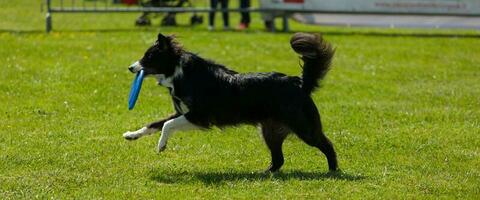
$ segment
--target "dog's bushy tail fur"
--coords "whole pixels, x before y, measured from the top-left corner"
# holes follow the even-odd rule
[[[323,39],[320,35],[304,33],[297,33],[292,36],[290,42],[291,46],[294,51],[301,55],[301,58],[304,62],[302,76],[303,81],[302,86],[303,90],[309,94],[311,94],[315,89],[319,87],[319,81],[326,75],[329,70],[332,59],[335,52],[331,45]]]

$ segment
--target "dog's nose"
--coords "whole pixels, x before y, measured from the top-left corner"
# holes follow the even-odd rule
[[[139,62],[140,61],[136,61],[136,62],[130,65],[128,69],[133,73],[135,73],[139,71],[143,68]]]

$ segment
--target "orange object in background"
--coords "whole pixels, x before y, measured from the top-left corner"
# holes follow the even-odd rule
[[[122,3],[127,5],[131,5],[138,4],[138,0],[122,0]]]

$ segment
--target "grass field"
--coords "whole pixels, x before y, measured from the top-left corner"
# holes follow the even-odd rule
[[[156,86],[154,80],[146,80],[136,108],[132,111],[127,110],[127,97],[133,76],[127,70],[127,66],[142,56],[144,51],[155,39],[158,32],[177,35],[187,49],[227,65],[240,72],[257,71],[278,71],[293,75],[300,74],[299,59],[289,47],[290,33],[273,34],[262,31],[262,25],[257,14],[251,31],[207,32],[206,26],[169,28],[154,26],[150,28],[135,28],[132,23],[138,14],[87,15],[54,15],[54,33],[44,34],[44,16],[37,1],[0,1],[0,58],[2,65],[0,76],[0,199],[45,199],[49,198],[110,199],[126,198],[143,199],[223,198],[248,199],[391,199],[480,199],[480,40],[479,31],[356,28],[308,26],[292,23],[292,29],[298,31],[321,32],[337,49],[333,67],[314,98],[320,111],[326,132],[336,147],[342,173],[328,174],[325,157],[292,136],[283,144],[286,161],[281,173],[270,175],[259,173],[269,165],[270,156],[255,127],[247,126],[202,132],[193,131],[178,134],[171,138],[166,151],[158,155],[154,152],[159,134],[133,142],[124,141],[122,134],[128,130],[134,130],[173,111],[166,89]]]

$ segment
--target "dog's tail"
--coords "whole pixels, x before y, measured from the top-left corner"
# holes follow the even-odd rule
[[[319,82],[327,73],[329,71],[331,62],[335,51],[329,43],[324,40],[320,35],[304,33],[297,33],[292,36],[290,43],[294,51],[301,55],[301,58],[304,62],[302,76],[303,81],[302,86],[303,90],[309,94],[311,94],[315,89],[319,87]]]

